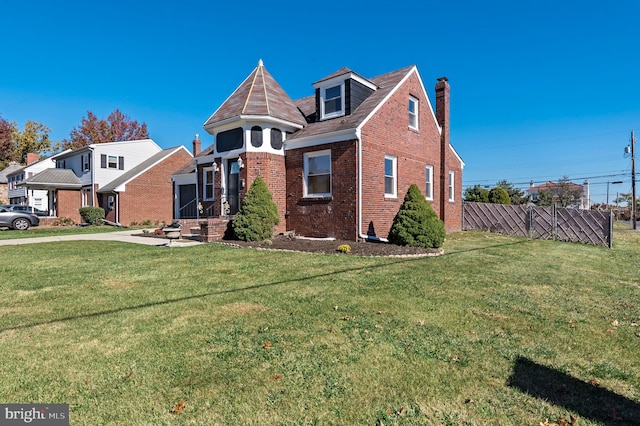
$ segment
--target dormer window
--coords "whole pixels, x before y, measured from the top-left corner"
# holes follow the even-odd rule
[[[326,119],[344,115],[344,84],[340,84],[325,88],[321,88],[321,119]]]

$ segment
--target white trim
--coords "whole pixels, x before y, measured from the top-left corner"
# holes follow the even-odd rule
[[[433,165],[426,165],[425,168],[426,175],[425,178],[425,198],[430,201],[433,201],[434,197],[434,189],[433,172],[434,168]],[[430,194],[427,193],[426,188],[427,179],[428,179],[430,190]]]
[[[448,187],[448,201],[450,202],[454,202],[455,200],[455,172],[453,171],[449,171],[448,174],[448,179],[447,183]]]
[[[397,164],[397,156],[389,155],[384,155],[384,166],[383,170],[384,180],[384,194],[385,198],[397,198],[398,177]],[[386,185],[386,181],[388,176],[386,172],[387,159],[392,161],[392,173],[391,177],[393,178],[393,192],[387,193]]]
[[[411,74],[415,72],[418,79],[423,92],[425,98],[425,102],[428,107],[439,134],[442,134],[442,129],[437,120],[433,109],[425,88],[419,73],[416,66],[413,66],[396,86],[386,95],[384,99],[379,102],[376,106],[369,114],[366,118],[362,120],[358,127],[358,130],[361,131],[363,127],[367,124],[370,119],[375,116],[378,111],[395,93],[406,81],[410,76]]]
[[[169,157],[181,150],[183,150],[192,156],[191,152],[181,145],[181,146],[177,147],[171,152],[164,156],[160,159],[139,172],[123,183],[114,189],[113,192],[124,192],[126,184],[130,182],[138,177]]]
[[[419,130],[419,99],[411,95],[410,94],[408,101],[408,110],[409,128],[413,130]],[[414,112],[411,111],[411,106],[412,102],[414,106]],[[415,121],[415,125],[412,125],[412,117]]]
[[[300,138],[289,139],[285,139],[284,144],[284,148],[285,150],[304,148],[341,141],[351,140],[359,138],[359,130],[356,128],[341,130],[329,133],[323,133]]]
[[[319,87],[320,97],[320,120],[325,120],[333,118],[340,117],[345,115],[346,104],[345,93],[345,82],[343,79],[340,83],[323,85]],[[329,113],[325,113],[326,94],[326,90],[336,88],[334,87],[339,87],[340,93],[340,110]]]
[[[215,172],[213,166],[207,167],[202,168],[203,193],[203,201],[211,201],[215,200]],[[211,185],[211,197],[207,197],[207,186]],[[208,172],[211,172],[211,182],[208,181],[206,177]]]
[[[281,128],[285,130],[297,130],[302,129],[305,125],[298,124],[285,120],[266,115],[238,115],[209,125],[204,128],[208,133],[215,136],[215,134],[228,130],[239,127],[245,128],[247,126],[251,127],[255,125],[259,125],[262,127],[274,127]]]
[[[313,87],[317,89],[321,87],[326,86],[336,85],[349,79],[356,81],[361,84],[375,91],[379,88],[372,82],[357,74],[353,72],[346,72],[346,73],[335,76],[329,79],[321,80],[313,84]]]
[[[460,163],[461,165],[461,169],[464,169],[465,164],[464,162],[453,146],[452,146],[450,142],[449,147],[452,151]]]
[[[303,182],[303,197],[305,198],[332,197],[332,167],[331,150],[329,149],[325,150],[309,152],[303,154],[303,173],[304,177]],[[309,169],[308,162],[310,158],[320,157],[327,156],[329,157],[329,193],[309,193],[308,187]]]

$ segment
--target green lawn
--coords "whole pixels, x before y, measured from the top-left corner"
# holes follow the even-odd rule
[[[20,231],[7,228],[0,228],[0,240],[19,239],[24,238],[43,237],[65,235],[100,233],[115,232],[130,229],[128,228],[121,228],[109,226],[88,226],[84,227],[76,226],[40,226],[36,227],[32,227],[24,231]]]
[[[617,232],[613,249],[470,232],[449,234],[445,243],[445,255],[434,258],[360,258],[348,255],[318,255],[240,249],[212,244],[174,249],[110,242],[73,242],[3,247],[0,280],[0,366],[0,402],[70,403],[71,425],[230,425],[298,424],[409,425],[536,425],[579,417],[579,425],[632,424],[640,418],[640,233]],[[170,411],[183,399],[185,408],[178,414]]]

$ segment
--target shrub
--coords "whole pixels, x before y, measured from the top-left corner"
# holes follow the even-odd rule
[[[343,253],[349,253],[351,252],[351,248],[350,245],[346,244],[342,244],[337,247],[337,251]]]
[[[262,178],[258,175],[249,189],[242,202],[241,206],[232,223],[233,230],[236,238],[245,241],[261,241],[269,239],[273,236],[274,226],[278,224],[280,220],[276,205],[273,201],[272,196]]]
[[[102,222],[99,220],[105,218],[105,210],[100,207],[83,207],[79,209],[80,215],[85,223],[93,225],[100,225]]]
[[[438,217],[430,204],[425,198],[416,185],[412,184],[409,189],[399,210],[394,219],[388,238],[389,242],[397,245],[417,247],[438,248],[442,246],[445,236],[445,231],[444,224]]]
[[[494,187],[489,193],[489,202],[496,204],[511,204],[511,200],[508,191],[501,187]]]

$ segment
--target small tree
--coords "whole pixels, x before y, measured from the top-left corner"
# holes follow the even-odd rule
[[[278,224],[280,220],[276,205],[273,201],[272,196],[266,184],[259,175],[254,181],[248,191],[243,200],[240,208],[232,224],[233,230],[235,235],[239,240],[248,241],[260,241],[268,239],[273,236],[274,226]]]
[[[489,190],[485,189],[480,185],[473,185],[475,186],[466,188],[464,193],[464,197],[465,201],[475,202],[479,202],[488,203],[489,201]]]
[[[489,193],[489,202],[496,204],[511,204],[511,200],[507,191],[502,187],[494,187]]]
[[[392,226],[387,239],[392,243],[397,245],[417,247],[436,248],[441,247],[444,241],[445,235],[445,230],[443,222],[439,219],[429,203],[416,185],[412,183],[398,212],[394,218]]]

